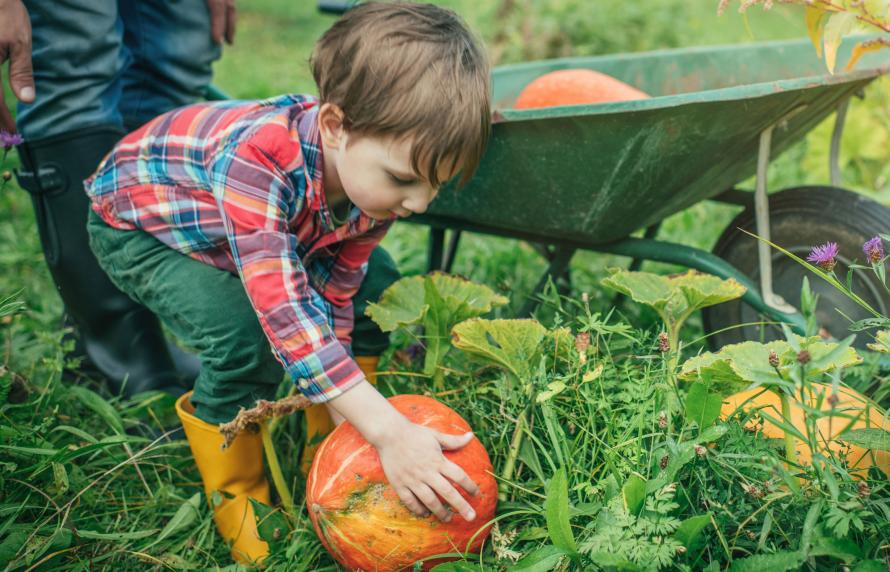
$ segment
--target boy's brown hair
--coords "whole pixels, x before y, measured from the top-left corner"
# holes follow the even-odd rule
[[[323,35],[316,45],[310,61],[321,102],[337,104],[345,114],[344,126],[349,132],[362,135],[402,137],[413,136],[412,167],[418,176],[425,176],[433,186],[439,187],[439,167],[445,167],[450,174],[460,169],[462,186],[470,179],[478,167],[490,134],[489,64],[480,43],[456,13],[430,4],[368,2],[351,9]]]

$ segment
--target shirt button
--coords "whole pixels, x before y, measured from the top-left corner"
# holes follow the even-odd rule
[[[308,380],[304,378],[300,378],[298,383],[300,387],[304,389],[308,388],[310,384]]]

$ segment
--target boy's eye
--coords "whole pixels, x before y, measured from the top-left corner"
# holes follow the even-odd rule
[[[389,174],[390,178],[398,185],[403,186],[409,186],[417,183],[417,179],[405,179],[398,177],[390,172]]]

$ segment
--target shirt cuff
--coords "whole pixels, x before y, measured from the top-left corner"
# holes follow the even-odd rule
[[[334,339],[301,360],[295,362],[289,367],[288,371],[301,393],[314,403],[322,403],[330,400],[342,394],[365,379],[363,372],[338,339]]]

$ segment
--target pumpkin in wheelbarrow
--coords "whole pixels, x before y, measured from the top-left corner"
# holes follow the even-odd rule
[[[611,76],[590,69],[568,69],[547,73],[535,79],[524,88],[516,100],[514,108],[519,109],[541,108],[559,106],[590,104],[643,99],[650,98],[648,94]]]
[[[830,449],[835,455],[846,458],[851,475],[865,479],[868,467],[875,466],[890,477],[890,452],[866,449],[860,446],[843,442],[843,434],[846,430],[861,429],[882,429],[890,432],[890,420],[879,407],[854,390],[842,386],[838,388],[838,398],[833,407],[828,397],[833,393],[830,385],[814,383],[812,390],[805,393],[807,397],[806,407],[813,409],[819,405],[824,415],[816,421],[815,431],[817,448],[824,454]],[[720,415],[727,418],[740,408],[745,411],[761,410],[774,419],[782,420],[781,402],[778,394],[760,387],[736,393],[725,399]],[[799,399],[790,399],[790,422],[802,435],[807,435],[806,420],[808,414]],[[762,416],[762,423],[748,422],[747,426],[752,429],[759,429],[765,437],[776,439],[784,439],[784,430]],[[808,444],[794,438],[799,465],[810,465],[813,453]]]
[[[474,497],[455,485],[477,514],[473,522],[467,522],[456,511],[450,522],[440,522],[435,516],[417,517],[403,504],[386,479],[377,452],[349,422],[343,422],[327,437],[316,454],[307,482],[306,504],[316,533],[331,555],[348,571],[395,571],[410,568],[414,562],[432,556],[459,551],[478,552],[489,531],[489,524],[494,516],[497,498],[497,488],[490,459],[483,445],[475,438],[458,451],[444,451],[444,456],[462,468],[479,487],[479,494]],[[390,403],[411,422],[448,434],[463,434],[471,430],[467,422],[447,406],[432,398],[416,395],[401,395],[389,398]],[[435,559],[424,563],[425,571],[447,559]]]

